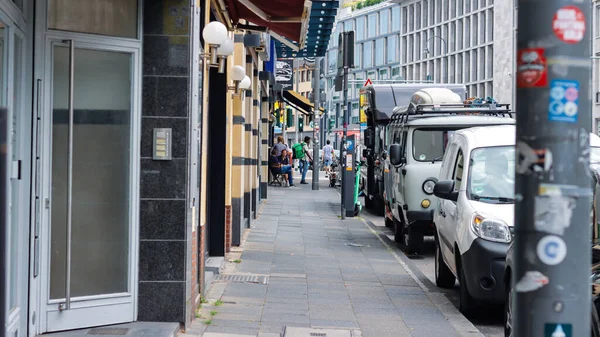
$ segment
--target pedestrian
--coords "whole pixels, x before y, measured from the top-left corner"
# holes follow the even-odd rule
[[[277,149],[273,148],[269,157],[268,165],[270,169],[273,174],[278,174],[287,175],[289,186],[294,187],[292,170],[290,165],[283,165],[280,161],[278,156],[276,156],[276,150]]]
[[[311,139],[310,137],[306,136],[303,142],[295,144],[293,148],[294,154],[295,152],[296,157],[299,161],[299,165],[300,171],[302,176],[300,184],[308,184],[305,179],[309,168],[310,162],[312,162],[312,158],[309,152],[309,146]]]
[[[330,144],[330,140],[327,140],[325,145],[322,150],[323,152],[323,158],[326,174],[326,178],[330,172],[330,167],[333,161],[334,157],[335,156],[333,147]]]
[[[287,150],[289,149],[287,145],[287,144],[284,143],[284,139],[282,136],[278,136],[277,139],[277,143],[273,145],[273,147],[276,151],[276,155],[277,157],[281,156],[282,150]]]

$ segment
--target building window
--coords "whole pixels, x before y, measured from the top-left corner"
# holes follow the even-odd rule
[[[331,74],[335,74],[337,71],[337,49],[330,49],[328,53],[328,72]]]
[[[372,46],[373,44],[372,40],[364,43],[363,54],[363,62],[364,68],[369,68],[373,66],[373,50]]]
[[[397,44],[398,36],[396,35],[392,35],[387,38],[387,63],[393,63],[397,62]]]
[[[385,38],[380,38],[376,40],[375,49],[375,59],[376,65],[383,65],[385,62]]]
[[[401,32],[400,31],[400,6],[396,6],[392,8],[391,12],[392,32],[397,33]]]
[[[362,16],[356,19],[356,40],[359,41],[364,40],[365,38],[365,27],[364,29],[365,23],[365,18],[366,17]]]
[[[380,20],[379,18],[380,26],[380,35],[388,34],[389,32],[389,15],[390,11],[387,9],[383,9],[385,10],[380,11]]]
[[[392,67],[391,71],[391,75],[392,79],[395,78],[395,77],[400,75],[400,67],[398,66],[394,67]]]
[[[362,46],[361,44],[357,44],[355,45],[354,54],[354,62],[355,68],[362,68],[361,55],[362,55],[361,50],[362,52]]]
[[[57,30],[95,34],[110,36],[129,38],[138,38],[138,0],[122,0],[88,1],[54,0],[48,0],[48,28]],[[182,8],[180,13],[174,15],[183,17],[190,14],[186,13]],[[174,27],[173,34],[177,31],[179,27]],[[187,26],[182,26],[181,29],[187,29]],[[176,7],[175,11],[180,11]]]
[[[382,80],[388,80],[389,78],[389,72],[388,68],[381,68],[383,69],[379,69],[379,79]]]
[[[353,28],[353,24],[354,20],[348,20],[344,22],[344,30],[345,32],[352,31],[354,27]]]
[[[368,36],[369,38],[374,37],[377,35],[377,13],[373,13],[373,14],[368,15]]]

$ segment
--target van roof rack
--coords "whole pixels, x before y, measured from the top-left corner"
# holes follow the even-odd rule
[[[510,109],[510,104],[499,104],[495,102],[487,103],[483,103],[463,102],[465,103],[418,104],[412,103],[407,107],[396,107],[394,113],[391,118],[390,123],[398,123],[403,124],[407,122],[409,117],[416,116],[429,117],[448,115],[476,115],[505,116],[512,117],[512,113]]]

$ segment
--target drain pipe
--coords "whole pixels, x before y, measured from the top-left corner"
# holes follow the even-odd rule
[[[7,211],[6,207],[7,181],[7,109],[3,107],[0,111],[0,196],[0,259],[2,266],[0,269],[0,289],[1,293],[0,300],[0,337],[4,337],[6,334],[6,320],[7,310],[6,312],[8,294],[7,287],[7,269],[6,260],[8,247],[5,243],[7,242]]]

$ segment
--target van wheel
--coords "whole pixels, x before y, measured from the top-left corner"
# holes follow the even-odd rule
[[[504,323],[504,333],[505,337],[513,337],[513,314],[512,309],[513,295],[513,291],[511,287],[510,278],[506,284],[506,289],[505,294],[506,298],[505,302]]]
[[[392,221],[393,225],[394,237],[394,241],[399,244],[403,244],[404,242],[403,228],[404,228],[403,222],[399,221],[394,218],[393,219]]]
[[[459,278],[460,288],[459,292],[460,296],[460,305],[459,309],[461,313],[468,317],[473,313],[475,306],[475,301],[470,294],[468,290],[465,274],[461,264],[458,269],[459,269]]]
[[[455,276],[445,263],[442,254],[439,240],[437,234],[435,237],[436,246],[435,249],[435,275],[436,285],[441,288],[450,289],[454,287],[456,280]]]
[[[412,226],[408,225],[410,226],[405,226],[403,233],[404,239],[404,243],[406,247],[405,252],[411,254],[416,253],[420,253],[421,249],[423,245],[424,234],[422,230],[415,227],[419,226]]]

